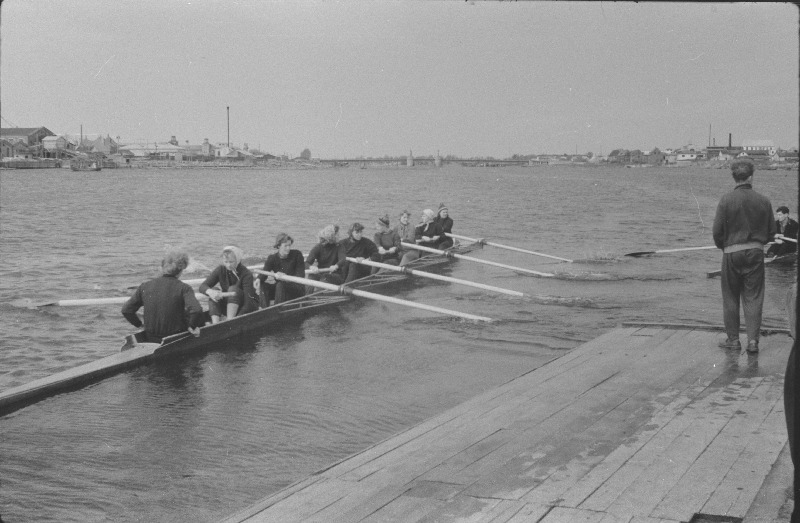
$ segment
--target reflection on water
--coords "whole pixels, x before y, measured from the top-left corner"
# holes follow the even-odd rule
[[[732,186],[729,173],[719,170],[665,169],[500,168],[484,169],[449,166],[436,171],[399,169],[278,172],[161,170],[106,173],[3,172],[0,199],[0,241],[5,263],[0,268],[0,309],[4,333],[0,343],[0,388],[6,388],[116,352],[130,327],[113,307],[31,309],[10,304],[78,297],[124,296],[134,286],[157,273],[160,256],[167,245],[189,249],[196,279],[216,265],[222,245],[239,244],[254,264],[272,252],[271,241],[279,231],[291,233],[299,250],[308,251],[323,224],[373,223],[376,218],[448,203],[458,233],[576,260],[570,264],[486,246],[475,257],[558,275],[544,278],[459,260],[448,275],[525,292],[521,300],[454,285],[426,282],[406,285],[393,292],[399,297],[497,319],[487,326],[385,304],[355,302],[250,336],[225,341],[203,352],[139,368],[81,390],[49,399],[0,419],[2,497],[0,512],[7,521],[215,521],[313,472],[537,366],[626,321],[721,324],[719,280],[705,277],[720,264],[718,250],[698,251],[638,258],[624,257],[625,252],[709,245],[712,218],[720,195]],[[785,327],[785,293],[796,275],[792,267],[769,267],[763,325]],[[755,186],[777,205],[797,201],[796,180],[776,172],[759,173]],[[222,178],[250,189],[239,210],[217,215],[197,203],[214,199]],[[738,357],[729,364],[759,372],[757,362]],[[409,191],[408,187],[426,187],[425,194]]]

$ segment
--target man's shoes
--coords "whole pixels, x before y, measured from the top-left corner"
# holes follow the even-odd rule
[[[747,349],[746,349],[748,353],[757,353],[759,352],[758,341],[754,340],[750,340],[748,343]]]
[[[741,350],[741,344],[738,338],[736,339],[731,339],[729,338],[719,342],[718,346],[721,348]]]

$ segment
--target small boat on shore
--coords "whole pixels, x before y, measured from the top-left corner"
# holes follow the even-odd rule
[[[119,353],[0,392],[0,416],[4,415],[59,393],[78,389],[129,369],[162,359],[204,350],[214,346],[219,342],[257,331],[266,332],[266,328],[272,325],[302,320],[320,311],[330,309],[352,300],[349,291],[388,287],[410,279],[408,274],[395,272],[378,272],[339,287],[339,292],[327,290],[319,291],[215,324],[209,324],[200,328],[200,335],[196,337],[188,332],[179,333],[163,339],[161,343],[143,343],[144,331],[127,336]],[[430,254],[409,263],[406,267],[413,269],[437,269],[450,264],[456,257]],[[482,247],[479,243],[463,246],[457,246],[447,251],[447,254],[463,254]]]
[[[102,163],[100,160],[96,160],[87,158],[74,158],[70,160],[70,169],[73,171],[98,171],[102,170]]]

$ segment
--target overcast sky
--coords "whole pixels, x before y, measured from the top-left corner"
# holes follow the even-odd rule
[[[103,133],[129,141],[166,141],[174,134],[181,143],[227,142],[226,107],[230,106],[230,141],[296,157],[306,147],[322,158],[416,154],[507,157],[513,154],[594,152],[607,154],[616,147],[647,149],[709,144],[709,125],[715,143],[740,145],[746,139],[771,140],[781,148],[798,146],[798,9],[789,3],[728,4],[720,3],[344,1],[186,0],[4,0],[0,9],[0,107],[3,127],[45,127],[57,133]]]

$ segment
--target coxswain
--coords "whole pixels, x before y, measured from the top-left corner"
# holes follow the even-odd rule
[[[161,262],[161,276],[141,284],[122,308],[121,313],[132,325],[138,328],[144,327],[146,342],[160,343],[163,338],[189,330],[193,335],[199,335],[199,327],[204,325],[203,310],[191,286],[179,280],[179,276],[188,265],[190,257],[183,251],[170,251]],[[144,306],[143,321],[136,313]]]

